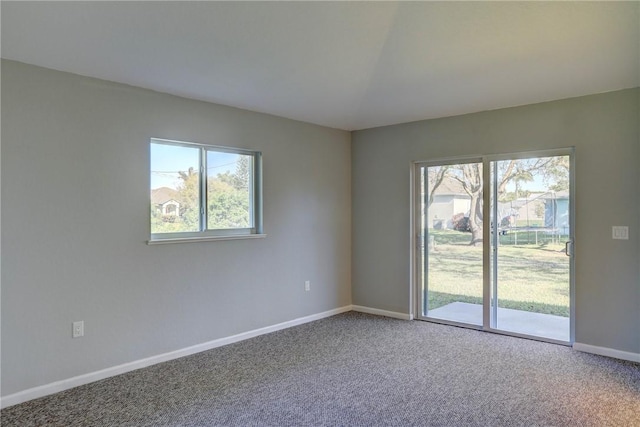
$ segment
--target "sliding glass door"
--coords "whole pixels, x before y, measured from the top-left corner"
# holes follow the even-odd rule
[[[571,342],[573,227],[571,184],[572,151],[557,150],[552,152],[448,161],[418,163],[415,167],[415,198],[416,272],[419,305],[418,318],[563,343]]]
[[[492,327],[499,330],[566,342],[570,341],[570,299],[572,234],[570,217],[570,155],[562,155],[499,160],[491,162],[491,196],[492,298]]]
[[[481,220],[483,195],[482,162],[472,161],[447,164],[420,165],[420,265],[422,313],[426,317],[481,326],[483,317],[482,305],[483,299],[483,253]]]

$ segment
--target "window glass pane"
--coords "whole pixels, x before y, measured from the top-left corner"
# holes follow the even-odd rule
[[[222,229],[253,228],[252,210],[252,197],[253,191],[252,184],[253,156],[240,154],[207,150],[207,226],[209,230]]]
[[[198,148],[156,143],[150,143],[151,174],[150,178],[151,188],[151,233],[196,232],[200,230],[200,190],[199,177],[200,149]]]

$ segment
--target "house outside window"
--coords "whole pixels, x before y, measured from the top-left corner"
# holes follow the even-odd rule
[[[151,202],[150,219],[151,236],[149,243],[225,238],[238,238],[262,236],[261,159],[261,153],[250,150],[152,138],[150,142],[150,198]]]

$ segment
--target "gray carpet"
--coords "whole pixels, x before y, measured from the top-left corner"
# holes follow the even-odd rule
[[[640,426],[640,365],[574,351],[567,347],[417,321],[409,322],[351,312],[150,367],[4,409],[1,413],[2,426],[311,426],[319,425],[342,426],[407,425],[424,426]]]

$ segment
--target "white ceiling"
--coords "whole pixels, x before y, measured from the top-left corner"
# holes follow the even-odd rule
[[[550,2],[180,2],[1,2],[1,57],[51,68],[337,128],[353,130],[546,101],[640,86],[640,2]]]

